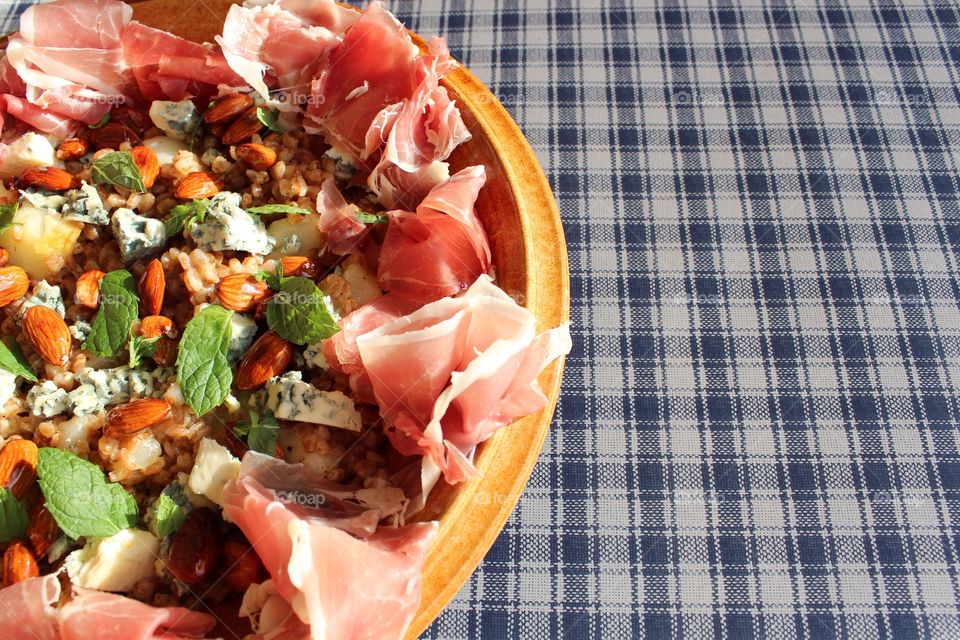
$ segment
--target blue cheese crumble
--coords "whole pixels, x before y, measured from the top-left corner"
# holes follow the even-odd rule
[[[25,189],[20,191],[20,197],[21,207],[25,203],[36,208],[56,211],[60,211],[61,209],[68,201],[66,197],[56,193],[34,189]]]
[[[17,313],[17,321],[20,322],[28,309],[37,306],[45,306],[53,310],[62,317],[65,317],[66,310],[60,287],[47,283],[46,280],[42,280],[34,287],[32,295],[24,301]]]
[[[166,233],[164,224],[161,220],[143,217],[136,214],[128,208],[119,208],[113,213],[112,222],[112,228],[120,249],[123,260],[128,263],[156,252],[164,248],[166,241]]]
[[[27,394],[26,402],[31,414],[48,418],[61,414],[70,408],[70,400],[66,391],[56,385],[53,381],[47,380],[40,384],[34,385]]]
[[[79,189],[74,189],[67,192],[65,197],[67,201],[62,206],[61,211],[66,219],[97,225],[106,225],[110,223],[109,214],[96,187],[84,181]]]
[[[265,402],[267,408],[274,412],[277,418],[330,426],[357,432],[361,430],[362,421],[352,399],[339,391],[322,391],[303,380],[301,372],[290,372],[280,377],[272,377],[265,386],[266,397]]]
[[[149,113],[150,118],[154,125],[163,131],[169,137],[181,140],[187,140],[193,133],[200,121],[200,115],[192,101],[188,99],[179,102],[165,101],[153,101]]]
[[[83,319],[77,319],[69,329],[72,336],[79,342],[84,342],[89,335],[92,329],[91,323]]]
[[[101,412],[108,406],[122,403],[134,398],[159,397],[163,392],[164,383],[172,374],[172,369],[163,368],[153,371],[131,370],[127,365],[111,369],[97,369],[86,367],[77,372],[75,378],[79,385],[68,394],[71,409],[75,415],[82,415]]]
[[[242,251],[263,256],[271,252],[276,242],[267,232],[265,227],[259,217],[250,214],[240,207],[241,194],[229,192],[221,192],[214,196],[207,208],[204,222],[195,224],[190,228],[190,235],[199,248],[206,251],[223,251],[227,250]]]
[[[305,366],[312,368],[325,370],[329,369],[329,364],[322,350],[322,343],[317,343],[306,346],[303,352],[303,358]]]

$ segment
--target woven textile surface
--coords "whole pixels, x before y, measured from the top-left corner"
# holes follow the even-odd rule
[[[445,35],[454,54],[490,87],[521,125],[552,182],[562,213],[570,255],[574,349],[567,361],[563,395],[542,456],[520,504],[482,566],[426,634],[426,638],[960,638],[960,436],[960,8],[954,3],[675,2],[654,4],[635,0],[528,1],[424,0],[387,2],[417,32]],[[5,3],[7,31],[24,5]]]

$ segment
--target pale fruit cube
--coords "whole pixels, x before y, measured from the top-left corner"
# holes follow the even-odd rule
[[[65,258],[71,254],[83,227],[81,222],[65,220],[59,212],[26,206],[18,210],[12,227],[0,235],[0,246],[9,252],[10,264],[22,267],[33,280],[41,280],[60,268],[63,262],[58,258]]]
[[[277,240],[276,245],[269,257],[279,258],[285,255],[309,256],[315,254],[326,245],[319,229],[319,214],[310,214],[308,215],[294,215],[272,222],[267,229],[268,234]]]

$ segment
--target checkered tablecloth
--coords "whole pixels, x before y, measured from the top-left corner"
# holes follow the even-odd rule
[[[425,636],[429,638],[870,638],[960,638],[960,523],[960,285],[960,12],[956,3],[671,2],[657,5],[636,0],[526,1],[424,0],[387,2],[414,30],[445,35],[454,53],[491,87],[525,130],[551,180],[562,211],[570,252],[574,346],[554,427],[521,504],[479,570]]]

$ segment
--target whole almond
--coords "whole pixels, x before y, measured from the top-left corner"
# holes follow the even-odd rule
[[[44,556],[59,536],[59,528],[52,515],[42,502],[37,502],[31,513],[27,530],[27,537],[37,557]]]
[[[85,272],[79,277],[76,284],[75,297],[75,302],[80,305],[89,308],[94,309],[98,308],[100,300],[99,284],[106,274],[102,271],[94,269]]]
[[[166,281],[162,264],[159,259],[154,259],[148,265],[139,283],[139,291],[143,312],[147,315],[160,315],[164,297]]]
[[[224,124],[233,121],[241,115],[254,104],[253,100],[248,94],[235,93],[231,93],[218,98],[208,110],[204,113],[204,121],[210,125]]]
[[[260,583],[267,577],[265,568],[255,551],[249,543],[235,537],[231,537],[223,544],[223,563],[226,568],[223,579],[225,584],[233,591],[237,593],[244,593],[250,585]]]
[[[10,490],[17,499],[23,499],[36,480],[37,476],[38,449],[35,443],[29,440],[17,438],[8,440],[0,451],[0,485]]]
[[[144,187],[148,189],[152,187],[159,173],[160,166],[158,158],[155,152],[148,147],[142,146],[136,146],[131,151],[132,157],[141,174]]]
[[[79,186],[79,183],[72,174],[62,169],[46,166],[48,167],[32,167],[24,171],[19,178],[18,185],[21,188],[34,187],[54,191],[64,191]]]
[[[303,256],[286,256],[281,259],[282,268],[284,276],[300,276],[308,278],[313,278],[319,273],[319,268],[317,264],[308,258]]]
[[[189,585],[198,584],[208,577],[217,565],[222,552],[218,519],[211,509],[204,507],[190,511],[181,527],[171,536],[167,561],[167,567],[176,578]]]
[[[58,159],[69,161],[78,159],[86,154],[89,149],[88,143],[84,140],[80,138],[70,138],[61,143],[57,150],[56,155]]]
[[[251,107],[233,122],[222,135],[221,142],[226,145],[235,145],[246,141],[263,128],[258,116],[258,107]]]
[[[91,136],[94,146],[98,149],[112,149],[117,150],[125,141],[133,146],[139,145],[141,141],[137,133],[133,131],[130,127],[120,122],[110,122],[100,128],[92,131]]]
[[[176,361],[178,349],[178,341],[165,336],[161,336],[156,345],[152,358],[157,365],[164,366],[172,366]]]
[[[200,171],[190,173],[178,182],[174,192],[175,198],[186,200],[198,199],[210,197],[220,192],[223,186],[223,182],[207,172]]]
[[[132,401],[114,408],[107,415],[103,428],[103,434],[108,437],[122,437],[135,434],[156,425],[172,416],[172,408],[166,400],[149,398]]]
[[[146,317],[141,321],[140,330],[140,335],[147,338],[159,337],[172,334],[174,327],[174,323],[170,318],[160,315],[151,315]]]
[[[3,586],[7,587],[22,581],[39,576],[37,561],[30,549],[22,541],[15,541],[8,546],[3,557]]]
[[[216,291],[218,297],[223,306],[234,311],[245,312],[271,296],[272,292],[266,281],[258,280],[252,275],[244,273],[235,273],[225,277],[217,284]]]
[[[5,306],[25,295],[29,289],[29,278],[26,273],[21,267],[15,266],[7,266],[0,269],[0,307]]]
[[[293,349],[289,342],[280,337],[275,331],[271,330],[261,336],[249,349],[239,363],[236,376],[237,389],[246,390],[256,389],[264,385],[269,378],[283,374],[292,359]]]
[[[58,366],[64,366],[69,359],[72,343],[72,338],[68,328],[62,317],[55,311],[43,305],[36,305],[28,309],[22,318],[22,330],[33,348],[48,363]]]
[[[8,251],[4,248],[0,247],[0,268],[6,266],[9,261],[9,255]]]
[[[252,169],[257,170],[266,170],[273,166],[277,160],[277,153],[272,149],[264,145],[255,143],[245,143],[236,147],[236,157]]]

